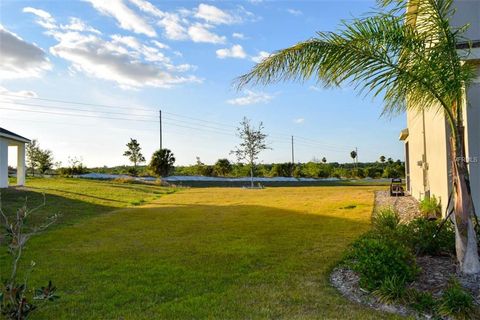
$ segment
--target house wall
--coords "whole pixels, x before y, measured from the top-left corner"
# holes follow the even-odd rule
[[[464,36],[470,40],[480,40],[480,1],[476,0],[455,0],[454,6],[457,10],[454,15],[451,22],[453,26],[460,27],[470,23],[470,28],[466,32]]]
[[[431,196],[434,195],[440,200],[443,206],[447,205],[449,193],[449,170],[447,137],[448,131],[446,122],[442,112],[437,108],[431,108],[423,113],[411,110],[407,112],[407,121],[409,132],[408,138],[409,154],[410,194],[421,201],[425,196],[425,191],[429,191]],[[425,143],[424,140],[424,128],[423,117],[425,117]],[[428,169],[424,172],[424,167]],[[424,182],[424,175],[426,176]]]
[[[477,214],[480,215],[480,61],[476,65],[477,77],[476,81],[469,87],[466,93],[467,95],[467,105],[465,126],[466,128],[466,146],[467,156],[469,160],[470,178],[473,198]]]

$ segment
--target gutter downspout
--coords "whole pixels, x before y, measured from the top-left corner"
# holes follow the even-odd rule
[[[424,197],[428,199],[430,198],[430,193],[428,177],[428,164],[427,160],[426,135],[425,110],[422,110],[422,122],[423,128],[422,132],[423,138],[423,150],[422,161],[423,181],[424,193]]]

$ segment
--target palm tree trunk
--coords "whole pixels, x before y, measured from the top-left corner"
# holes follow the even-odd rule
[[[473,224],[472,218],[475,213],[471,191],[469,175],[465,150],[465,138],[463,124],[456,127],[456,138],[451,137],[452,171],[452,179],[454,190],[455,199],[454,204],[456,239],[456,252],[461,271],[466,274],[480,273],[480,265],[476,235]]]

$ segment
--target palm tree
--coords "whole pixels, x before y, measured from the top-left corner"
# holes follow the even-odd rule
[[[383,97],[385,105],[383,114],[399,113],[409,109],[420,111],[433,108],[444,114],[450,128],[452,178],[455,197],[454,205],[456,237],[456,251],[461,270],[465,273],[480,273],[476,236],[472,219],[474,212],[468,167],[466,160],[463,114],[465,108],[464,89],[470,85],[474,79],[474,65],[464,62],[470,51],[457,51],[458,44],[466,41],[461,37],[467,27],[453,27],[450,22],[455,9],[452,6],[453,0],[382,0],[379,5],[377,13],[348,23],[344,21],[339,32],[319,32],[316,37],[276,52],[259,63],[248,73],[237,79],[239,89],[248,84],[266,84],[288,80],[305,80],[313,78],[327,86],[337,86],[344,83],[352,84],[362,92]]]

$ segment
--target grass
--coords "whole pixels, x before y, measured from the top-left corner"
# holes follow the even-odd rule
[[[228,188],[183,189],[176,192],[161,187],[140,185],[120,185],[110,182],[85,181],[60,179],[28,181],[34,192],[46,191],[50,208],[68,212],[59,226],[32,240],[26,252],[24,263],[35,259],[37,266],[31,278],[32,285],[41,285],[50,279],[58,286],[61,299],[40,309],[32,319],[191,319],[195,318],[238,319],[280,318],[287,319],[396,319],[396,317],[376,312],[349,302],[342,297],[329,285],[328,274],[349,244],[362,233],[369,229],[374,186],[270,188],[262,190],[247,190]],[[10,190],[3,199],[10,202],[19,194]],[[0,274],[5,270],[5,259],[1,255]],[[146,204],[134,207],[134,201],[144,200]]]
[[[113,210],[146,203],[152,201],[176,190],[172,188],[167,188],[155,185],[124,183],[117,181],[104,181],[80,179],[58,178],[29,178],[27,182],[27,190],[22,188],[16,189],[12,188],[0,190],[3,208],[7,211],[14,211],[27,201],[29,208],[37,206],[43,202],[43,194],[45,194],[46,205],[40,210],[40,214],[35,217],[37,221],[55,213],[62,213],[59,225],[72,224],[82,219],[108,212]]]

